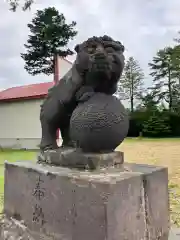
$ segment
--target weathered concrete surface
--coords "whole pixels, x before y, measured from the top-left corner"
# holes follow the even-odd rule
[[[169,224],[168,215],[169,217],[169,213],[168,190],[168,172],[166,168],[159,168],[154,166],[139,164],[130,164],[130,167],[133,172],[137,172],[139,171],[144,174],[143,175],[143,184],[145,200],[146,210],[147,235],[147,239],[153,239],[151,240],[159,239],[158,237],[163,235],[166,237],[162,240],[167,239],[167,231]]]
[[[59,147],[61,148],[59,148],[54,150],[48,150],[43,153],[39,153],[38,158],[38,163],[46,163],[52,165],[65,167],[81,169],[89,169],[93,170],[98,168],[114,166],[119,167],[117,166],[123,164],[124,160],[124,153],[119,151],[115,151],[113,152],[100,154],[90,153],[83,153],[80,149]]]
[[[12,218],[10,219],[4,218],[0,220],[0,239],[3,240],[38,240],[36,239],[43,240],[53,240],[56,239],[51,236],[48,236],[42,233],[39,233],[31,231],[21,222]],[[171,229],[168,240],[179,240],[180,238],[180,229]],[[63,238],[58,238],[61,239]]]
[[[171,229],[169,236],[169,240],[180,240],[180,229]]]
[[[10,219],[4,218],[0,220],[0,239],[3,240],[38,240],[36,239],[45,240],[54,240],[55,238],[46,235],[42,233],[33,232],[28,229],[23,223],[17,220],[13,219]],[[180,229],[171,229],[168,240],[179,240],[180,238]]]
[[[40,233],[48,239],[77,240],[106,240],[117,240],[121,239],[134,240],[168,240],[169,215],[168,208],[167,171],[165,168],[130,164],[125,164],[124,168],[119,169],[111,168],[106,171],[101,170],[92,172],[73,170],[67,168],[44,166],[27,162],[14,163],[5,163],[5,198],[4,211],[7,218],[13,217],[18,220],[23,220],[28,229],[36,234]],[[33,238],[40,240],[40,236]]]

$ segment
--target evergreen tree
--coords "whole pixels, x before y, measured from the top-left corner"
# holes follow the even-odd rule
[[[123,88],[121,84],[121,81],[119,81],[117,85],[117,90],[115,94],[114,95],[121,100],[125,100],[128,99],[127,93],[126,95],[124,88],[123,90]]]
[[[180,87],[180,45],[177,45],[173,47],[173,52],[172,57],[174,70],[173,73],[173,78],[176,78],[177,79],[177,83]]]
[[[167,136],[171,133],[171,130],[169,124],[169,118],[164,114],[160,113],[157,111],[155,111],[149,118],[148,120],[143,123],[143,136],[158,137],[162,136],[160,137]]]
[[[120,80],[120,85],[121,87],[124,91],[124,97],[125,95],[127,100],[128,98],[130,101],[130,107],[132,113],[134,110],[134,102],[135,100],[140,98],[141,96],[143,84],[144,76],[144,74],[137,61],[132,57],[130,57],[126,63],[125,66],[122,77]]]
[[[150,92],[145,95],[141,97],[141,108],[145,110],[145,111],[149,111],[152,112],[157,110],[158,108],[157,106],[158,102],[159,101],[155,100],[153,92]]]
[[[25,62],[25,68],[29,74],[35,75],[38,74],[43,73],[48,75],[54,73],[54,58],[56,54],[62,57],[65,57],[74,53],[66,47],[70,39],[73,39],[77,33],[74,29],[77,23],[73,22],[68,25],[65,18],[63,14],[59,14],[58,9],[57,11],[54,7],[50,7],[43,10],[38,10],[34,18],[30,24],[27,25],[30,30],[31,34],[28,39],[26,44],[24,45],[26,49],[26,53],[21,54],[21,56]]]
[[[173,76],[176,80],[176,82],[173,86],[173,106],[174,112],[180,113],[180,39],[178,38],[177,38],[173,40],[175,40],[176,44],[173,49],[173,60],[175,71]],[[178,32],[179,33],[180,35],[180,32]]]
[[[179,62],[177,54],[177,48],[168,47],[158,51],[156,56],[153,58],[152,63],[148,63],[151,71],[150,75],[153,77],[154,87],[152,88],[155,94],[159,101],[164,100],[168,103],[170,111],[173,109],[173,97],[175,93],[175,88],[178,76],[179,77],[180,77],[178,69],[178,62]]]

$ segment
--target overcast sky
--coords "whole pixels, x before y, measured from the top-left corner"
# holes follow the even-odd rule
[[[180,0],[98,0],[36,0],[31,10],[26,12],[18,11],[14,14],[8,10],[9,7],[5,0],[0,0],[0,13],[1,17],[0,26],[1,45],[0,50],[0,89],[8,88],[13,86],[52,80],[52,76],[38,76],[34,77],[29,75],[24,69],[24,63],[19,54],[24,51],[23,44],[27,41],[28,32],[27,23],[31,21],[36,10],[51,6],[55,6],[58,10],[64,14],[68,22],[75,20],[77,24],[78,35],[74,41],[69,44],[73,47],[77,43],[94,35],[101,35],[105,34],[109,35],[123,43],[126,49],[126,57],[132,55],[137,59],[148,76],[148,69],[147,65],[158,49],[168,45],[173,44],[173,38],[178,36],[177,32],[180,30]],[[151,84],[151,80],[147,75],[146,83],[147,87]]]

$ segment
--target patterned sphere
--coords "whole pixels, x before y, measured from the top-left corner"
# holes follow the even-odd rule
[[[129,126],[129,118],[127,113],[124,107],[121,103],[119,99],[114,96],[108,95],[101,93],[96,93],[86,101],[84,103],[80,103],[74,111],[73,111],[70,122],[70,136],[72,141],[76,143],[76,146],[87,152],[96,152],[113,151],[124,139],[127,135]]]

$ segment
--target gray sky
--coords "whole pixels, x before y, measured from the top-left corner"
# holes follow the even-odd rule
[[[52,76],[47,76],[39,75],[34,77],[29,75],[24,69],[24,63],[19,54],[24,51],[23,43],[26,43],[28,33],[27,23],[29,23],[37,9],[41,9],[50,6],[54,6],[66,16],[68,22],[75,20],[77,24],[78,35],[75,40],[70,43],[70,46],[74,46],[77,43],[93,35],[98,35],[107,34],[120,41],[125,45],[126,51],[126,57],[133,55],[139,62],[146,74],[146,86],[151,85],[151,79],[148,75],[148,63],[155,54],[158,49],[168,45],[173,44],[173,38],[178,36],[177,32],[180,30],[180,0],[110,0],[112,1],[103,0],[36,0],[31,11],[24,12],[20,11],[13,13],[8,10],[9,7],[5,0],[0,0],[0,13],[1,17],[0,26],[1,37],[0,60],[0,89],[8,88],[13,86],[52,80]]]

